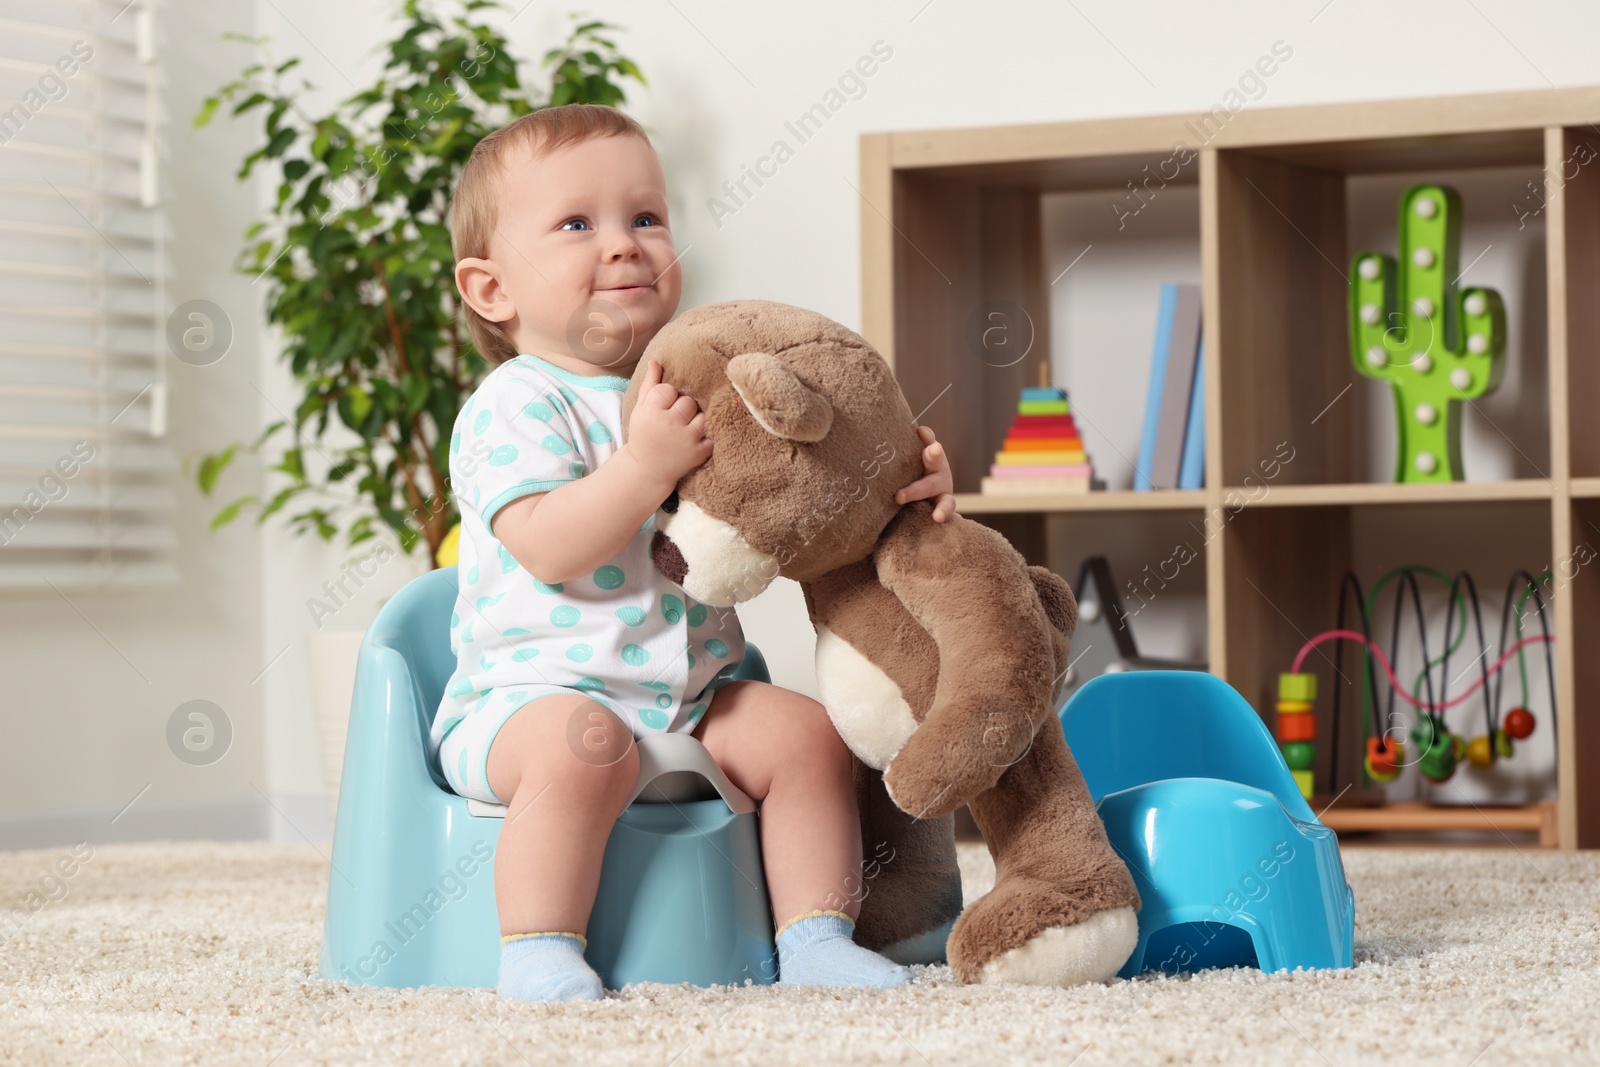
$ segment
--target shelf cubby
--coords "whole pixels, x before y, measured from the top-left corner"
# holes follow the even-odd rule
[[[1277,673],[1288,669],[1302,646],[1314,635],[1336,627],[1340,580],[1345,572],[1354,572],[1369,596],[1381,576],[1399,567],[1423,562],[1452,577],[1464,570],[1473,575],[1482,599],[1486,638],[1492,644],[1498,639],[1501,599],[1508,581],[1519,568],[1537,575],[1548,565],[1552,514],[1549,500],[1478,500],[1395,503],[1347,503],[1247,509],[1231,522],[1226,536],[1222,658],[1228,676],[1252,680],[1253,688],[1240,688],[1259,710],[1273,707]],[[1319,792],[1335,796],[1348,787],[1359,790],[1364,733],[1358,720],[1360,652],[1353,645],[1344,649],[1341,672],[1338,645],[1329,642],[1309,653],[1303,669],[1318,676],[1319,750],[1316,770]],[[1429,612],[1433,655],[1441,651],[1443,585],[1424,578],[1422,590]],[[1392,588],[1380,599],[1372,633],[1388,650]],[[1447,711],[1447,721],[1469,735],[1477,727],[1470,708]],[[1471,652],[1454,657],[1451,675],[1468,672],[1455,688],[1471,683]],[[1344,713],[1335,739],[1330,711],[1335,688],[1342,688]],[[1408,606],[1403,617],[1403,637],[1412,653],[1416,652],[1414,618]],[[1397,704],[1409,726],[1416,716],[1403,702]],[[1470,630],[1464,647],[1476,648],[1476,632]]]
[[[1395,430],[1391,389],[1353,368],[1348,341],[1348,278],[1354,256],[1366,250],[1396,254],[1396,204],[1407,186],[1424,181],[1454,185],[1463,196],[1458,274],[1461,283],[1497,287],[1506,301],[1509,322],[1505,379],[1494,393],[1460,405],[1465,477],[1474,481],[1550,475],[1545,317],[1544,205],[1528,191],[1545,166],[1542,130],[1471,133],[1428,145],[1402,137],[1220,149],[1214,158],[1217,264],[1214,320],[1219,344],[1229,353],[1221,376],[1222,410],[1251,416],[1225,421],[1221,443],[1223,477],[1235,482],[1286,440],[1296,452],[1279,481],[1297,485],[1385,483],[1392,481]],[[1506,208],[1526,200],[1521,219]]]
[[[1600,636],[1600,340],[1600,102],[1600,87],[1241,111],[1200,145],[1183,115],[861,135],[862,332],[889,360],[912,407],[949,447],[961,513],[1001,530],[1026,557],[1074,580],[1081,558],[1105,550],[1122,582],[1165,558],[1174,539],[1199,539],[1168,604],[1204,631],[1186,641],[1270,719],[1274,682],[1309,634],[1333,626],[1340,575],[1413,563],[1474,569],[1489,607],[1515,568],[1557,571],[1554,605],[1558,719],[1554,829],[1562,848],[1600,847],[1600,781],[1579,772],[1600,760],[1600,659],[1583,654]],[[1392,485],[1387,389],[1354,371],[1348,352],[1346,279],[1352,255],[1366,248],[1395,252],[1394,201],[1409,182],[1440,180],[1463,190],[1462,282],[1492,285],[1508,297],[1507,380],[1463,416],[1477,443],[1464,442],[1465,481],[1427,485]],[[1131,424],[1141,420],[1150,353],[1141,340],[1093,354],[1116,365],[1120,399],[1080,400],[1068,318],[1091,314],[1104,287],[1091,257],[1061,273],[1101,226],[1071,205],[1138,194],[1130,186],[1156,190],[1152,231],[1116,237],[1142,288],[1180,280],[1196,239],[1205,328],[1206,487],[1140,494],[1123,488]],[[1085,414],[1115,446],[1090,451],[1111,491],[1002,499],[974,493],[1014,413],[1019,389],[1037,382],[1054,349],[1057,376]],[[1018,345],[999,358],[972,343],[973,322],[998,309]],[[1360,741],[1348,721],[1322,748],[1358,762]],[[1528,807],[1507,820],[1551,835],[1548,809]]]

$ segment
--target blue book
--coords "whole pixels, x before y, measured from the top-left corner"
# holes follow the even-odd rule
[[[1154,465],[1169,351],[1179,292],[1178,285],[1169,283],[1162,286],[1145,414],[1133,488],[1144,492],[1152,488],[1151,472]]]
[[[1190,407],[1188,415],[1178,485],[1180,489],[1201,489],[1204,484],[1204,378],[1203,370],[1204,344],[1203,334],[1198,345]]]

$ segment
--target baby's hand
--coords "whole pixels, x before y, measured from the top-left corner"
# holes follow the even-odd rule
[[[943,447],[935,441],[935,434],[931,428],[918,425],[917,431],[925,446],[921,453],[926,475],[896,492],[896,501],[903,504],[910,501],[931,498],[935,498],[933,517],[938,523],[956,515],[956,502],[953,492],[953,479]]]
[[[712,453],[712,442],[704,433],[705,415],[691,396],[679,394],[674,386],[662,380],[662,368],[657,360],[648,361],[646,376],[629,421],[628,447],[640,464],[665,486],[675,485],[682,476],[705,462]]]

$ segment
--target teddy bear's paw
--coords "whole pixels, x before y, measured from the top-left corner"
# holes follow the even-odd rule
[[[948,733],[933,729],[925,722],[883,768],[885,790],[898,808],[916,818],[935,818],[952,812],[994,787],[1011,764],[979,755],[980,744],[951,743]],[[1023,753],[1032,739],[1024,738]]]
[[[914,758],[907,760],[904,750],[884,767],[883,780],[885,790],[891,801],[902,811],[918,819],[936,818],[954,811],[980,792],[992,786],[982,768],[957,767],[946,773],[941,773],[941,768],[929,768]]]
[[[1017,948],[1012,949],[983,965],[980,979],[985,985],[1006,983],[1066,987],[1094,982],[1104,983],[1115,977],[1130,957],[1138,942],[1137,913],[1131,908],[1123,907],[1094,913],[1083,922],[1069,926],[1048,928]]]
[[[1122,903],[1092,911],[1050,882],[1033,877],[1014,875],[1002,878],[993,890],[967,908],[953,929],[947,946],[950,963],[958,979],[965,983],[1007,983],[1059,986],[1108,981],[1121,970],[1138,944],[1136,908]]]

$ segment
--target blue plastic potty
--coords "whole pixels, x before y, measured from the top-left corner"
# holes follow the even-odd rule
[[[1130,868],[1141,896],[1138,945],[1119,975],[1129,979],[1150,968],[1173,973],[1228,966],[1258,966],[1262,971],[1349,967],[1353,957],[1354,898],[1345,877],[1335,834],[1317,819],[1297,787],[1267,726],[1238,692],[1214,675],[1183,670],[1109,674],[1088,681],[1060,712],[1066,739],[1081,769],[1112,844]]]
[[[497,985],[500,951],[493,860],[506,808],[456,796],[426,754],[431,722],[455,662],[447,631],[457,592],[456,567],[432,571],[408,583],[381,610],[361,644],[338,802],[320,965],[322,978],[388,987]],[[585,955],[609,989],[644,981],[705,985],[773,982],[776,976],[773,928],[759,845],[756,805],[728,781],[700,743],[685,733],[640,740],[641,772],[632,799],[608,839]],[[770,680],[761,652],[747,641],[745,658],[733,677]]]

